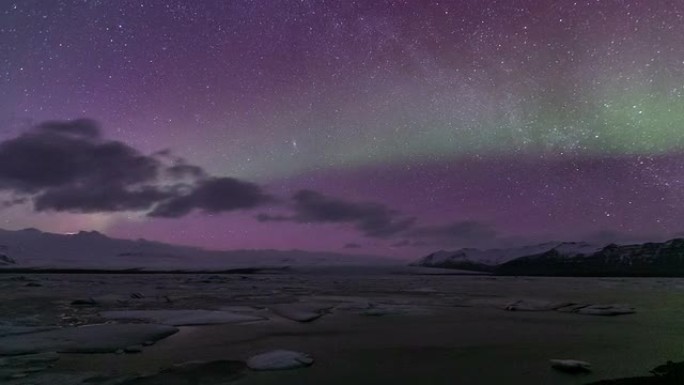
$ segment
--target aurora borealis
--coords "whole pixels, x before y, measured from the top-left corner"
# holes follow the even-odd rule
[[[663,0],[360,1],[136,1],[3,1],[0,5],[0,141],[10,141],[44,122],[88,118],[99,122],[104,140],[121,142],[147,156],[164,149],[215,178],[228,177],[258,185],[270,199],[248,206],[190,204],[186,195],[182,216],[162,217],[149,214],[152,208],[83,210],[79,208],[36,210],[35,191],[0,186],[5,202],[0,212],[0,228],[36,227],[56,233],[95,229],[116,237],[144,238],[224,249],[265,248],[347,251],[411,257],[442,248],[499,246],[553,240],[617,241],[660,240],[684,233],[684,2]],[[198,188],[194,197],[211,195]]]

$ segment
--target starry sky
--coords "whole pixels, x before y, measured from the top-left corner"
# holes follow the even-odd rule
[[[263,248],[341,251],[411,258],[442,248],[500,247],[553,240],[612,242],[659,240],[684,235],[684,2],[674,0],[546,0],[356,1],[286,0],[250,1],[10,0],[0,2],[0,164],[0,227],[10,229],[33,227],[56,232],[96,230],[115,237],[150,239],[222,249]]]

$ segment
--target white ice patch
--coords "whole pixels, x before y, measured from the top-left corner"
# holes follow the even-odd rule
[[[103,353],[114,352],[132,345],[141,344],[146,341],[156,341],[169,336],[177,332],[177,328],[165,325],[137,324],[99,324],[76,327],[70,327],[33,333],[0,337],[0,355],[15,355],[48,352],[79,353]]]
[[[557,370],[566,372],[575,373],[587,372],[591,371],[591,365],[587,362],[571,359],[551,359],[550,363],[552,367]]]
[[[253,356],[247,360],[247,366],[253,370],[280,370],[291,369],[309,366],[314,362],[313,358],[307,354],[285,350],[276,350]]]
[[[299,322],[310,322],[319,318],[328,312],[328,311],[334,307],[330,305],[299,303],[295,303],[291,304],[279,304],[270,306],[269,309],[274,313],[282,317]]]

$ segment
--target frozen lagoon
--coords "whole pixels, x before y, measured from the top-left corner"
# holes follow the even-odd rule
[[[422,274],[427,270],[383,267],[375,269],[332,268],[284,271],[276,274],[0,274],[0,320],[5,328],[85,325],[111,322],[150,323],[150,318],[115,320],[106,315],[112,311],[135,313],[140,310],[182,311],[183,317],[211,314],[209,325],[178,326],[178,332],[141,349],[141,353],[61,353],[51,366],[21,378],[2,381],[8,384],[77,384],[89,375],[98,375],[95,384],[144,373],[153,373],[187,361],[217,361],[244,362],[254,355],[274,350],[290,350],[311,355],[315,364],[301,369],[258,372],[245,369],[225,380],[239,384],[423,384],[583,384],[602,379],[647,375],[649,370],[669,360],[684,362],[684,278],[540,278]],[[616,316],[600,316],[555,310],[567,304],[623,304],[634,308],[636,313]],[[592,373],[572,375],[551,369],[549,359],[576,359],[592,363]],[[321,313],[303,323],[287,314]],[[507,312],[512,304],[539,304]],[[154,324],[165,320],[154,318]]]

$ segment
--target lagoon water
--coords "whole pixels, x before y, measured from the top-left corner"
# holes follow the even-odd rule
[[[3,384],[78,383],[78,374],[95,373],[111,379],[138,373],[151,373],[185,361],[247,360],[250,356],[277,348],[309,353],[315,360],[312,366],[293,370],[256,372],[245,369],[233,383],[245,384],[583,384],[602,379],[647,375],[650,369],[667,361],[684,361],[684,278],[541,278],[425,274],[424,269],[382,269],[294,270],[277,274],[45,274],[1,275],[0,327],[19,326],[72,326],[110,322],[153,322],[145,319],[122,321],[107,319],[103,312],[113,310],[216,310],[257,317],[252,322],[203,324],[200,316],[192,326],[178,326],[179,332],[133,354],[61,354],[52,367]],[[622,304],[634,307],[634,315],[596,316],[553,310],[564,304]],[[551,369],[549,359],[576,359],[592,363],[592,373],[573,375]],[[301,323],[286,315],[310,311],[322,315]],[[506,311],[506,306],[521,301],[532,305],[533,310]]]

